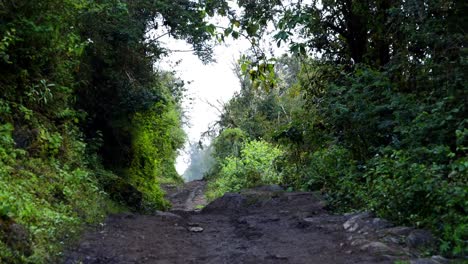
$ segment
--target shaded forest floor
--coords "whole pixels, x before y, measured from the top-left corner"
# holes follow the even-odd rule
[[[378,218],[372,218],[370,214],[334,215],[328,212],[322,199],[314,193],[298,192],[283,192],[276,186],[268,186],[245,191],[238,194],[228,194],[207,205],[203,193],[206,183],[202,181],[194,181],[181,187],[165,186],[168,198],[173,204],[173,209],[169,212],[157,212],[152,215],[143,215],[127,213],[110,216],[103,226],[90,231],[83,236],[81,242],[66,254],[65,263],[113,263],[214,263],[318,263],[322,264],[353,263],[393,263],[397,260],[414,260],[410,263],[443,263],[444,259],[435,257],[417,261],[405,244],[395,241],[396,237],[403,237],[405,232],[410,233],[412,229],[400,227],[392,227],[390,223]],[[377,240],[386,238],[392,238],[385,244]]]

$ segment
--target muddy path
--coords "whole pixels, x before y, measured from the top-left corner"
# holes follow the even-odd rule
[[[157,212],[153,215],[123,214],[113,215],[108,218],[103,227],[85,234],[79,244],[67,253],[64,263],[107,263],[111,264],[126,263],[208,263],[216,264],[229,263],[317,263],[321,264],[354,263],[393,263],[397,259],[408,259],[408,255],[403,255],[392,246],[388,246],[382,250],[377,247],[360,244],[353,244],[350,233],[343,228],[343,224],[354,216],[334,216],[325,210],[323,200],[312,193],[279,191],[272,187],[266,187],[237,194],[229,194],[209,204],[201,210],[196,210],[206,203],[203,193],[206,183],[200,181],[187,184],[183,187],[166,186],[168,197],[174,204],[172,212]]]
[[[162,187],[166,193],[166,198],[171,202],[173,211],[180,211],[178,210],[187,211],[198,211],[208,203],[204,195],[206,185],[205,181],[198,180],[198,181],[189,182],[181,186],[179,185],[163,185]]]

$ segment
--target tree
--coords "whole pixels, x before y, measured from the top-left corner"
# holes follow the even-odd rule
[[[405,1],[382,0],[368,1],[333,1],[323,0],[307,4],[302,1],[237,1],[245,9],[238,18],[233,15],[231,22],[256,44],[269,25],[273,25],[278,46],[286,44],[294,55],[300,55],[301,69],[296,75],[297,83],[281,87],[282,82],[277,76],[276,60],[254,51],[252,57],[244,57],[240,67],[246,78],[245,87],[227,106],[221,120],[223,126],[241,128],[249,137],[258,138],[280,145],[286,150],[279,160],[282,182],[292,187],[320,190],[328,197],[331,206],[339,210],[361,208],[373,211],[396,222],[430,228],[441,237],[441,250],[447,254],[464,255],[466,251],[466,209],[462,201],[466,199],[466,181],[457,176],[466,174],[466,146],[467,142],[466,125],[466,35],[463,29],[466,23],[467,2],[453,0]],[[286,107],[287,93],[298,94],[291,100],[293,104]],[[284,117],[273,118],[275,113],[280,113],[284,106]],[[234,172],[229,174],[233,177],[241,175]]]

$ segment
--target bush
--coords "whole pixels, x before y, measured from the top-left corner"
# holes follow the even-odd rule
[[[164,199],[164,193],[159,187],[159,183],[179,183],[183,182],[182,178],[178,174],[174,166],[177,153],[177,149],[183,145],[185,138],[185,133],[181,128],[180,113],[173,104],[164,105],[160,103],[145,112],[140,113],[136,113],[132,121],[133,127],[132,132],[133,136],[132,149],[134,150],[132,163],[128,171],[129,183],[136,187],[143,195],[143,201],[142,208],[146,210],[168,208],[169,204]]]
[[[275,162],[278,157],[282,154],[282,150],[264,141],[257,141],[253,140],[244,144],[240,151],[240,157],[229,156],[222,161],[220,171],[213,182],[209,184],[207,196],[211,201],[227,192],[234,192],[239,191],[244,188],[248,188],[268,184],[277,184],[281,183],[281,178],[276,169]]]
[[[330,134],[334,137],[333,141],[326,142],[330,147],[322,148],[311,140],[312,149],[307,156],[309,161],[309,166],[303,166],[296,177],[303,178],[302,174],[310,174],[309,180],[304,182],[304,187],[311,189],[320,189],[324,191],[332,204],[337,210],[363,209],[375,211],[379,215],[399,223],[430,229],[441,238],[442,251],[446,254],[462,255],[467,252],[466,209],[467,184],[466,179],[466,151],[467,139],[466,132],[465,107],[457,89],[428,91],[423,86],[416,91],[399,92],[400,87],[388,77],[388,72],[375,70],[359,65],[352,71],[335,78],[328,83],[327,89],[315,95],[321,98],[311,106],[316,115],[315,119],[318,125],[325,124],[319,131]]]
[[[373,210],[383,217],[397,222],[425,228],[431,228],[441,239],[441,248],[444,253],[458,255],[465,255],[468,251],[466,241],[468,237],[466,202],[468,198],[466,186],[467,182],[461,175],[466,175],[468,165],[466,157],[458,159],[449,165],[438,163],[427,164],[415,161],[411,152],[391,150],[389,152],[375,157],[369,162],[368,169],[365,175],[367,181],[364,190],[366,190],[367,209]],[[437,155],[451,155],[447,148],[441,147],[433,149],[425,149],[429,152],[438,153],[441,149],[446,150]]]
[[[56,260],[60,255],[63,244],[75,236],[84,223],[98,223],[113,206],[107,199],[106,194],[101,191],[97,184],[96,175],[85,166],[84,149],[80,148],[72,148],[63,150],[67,156],[82,156],[78,165],[76,160],[69,162],[39,157],[32,157],[26,151],[15,148],[13,137],[13,126],[9,123],[0,126],[0,262],[11,263],[49,263]],[[48,141],[39,141],[41,147],[48,147]],[[85,143],[73,138],[74,145],[81,145]]]
[[[248,136],[245,132],[238,128],[227,128],[221,132],[219,136],[215,139],[213,144],[214,146],[214,151],[213,155],[219,160],[222,160],[230,156],[238,157],[240,154],[244,143],[248,140]]]

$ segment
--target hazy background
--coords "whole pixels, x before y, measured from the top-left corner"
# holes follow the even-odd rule
[[[219,113],[212,107],[207,102],[218,106],[218,101],[223,102],[227,102],[240,87],[239,81],[233,70],[233,65],[238,59],[242,53],[248,49],[250,45],[248,41],[244,39],[235,40],[229,39],[225,43],[219,45],[214,48],[214,57],[217,62],[204,65],[192,52],[173,52],[160,63],[156,66],[165,70],[173,70],[177,72],[177,76],[186,82],[186,89],[188,87],[187,98],[194,98],[191,100],[187,99],[183,103],[184,110],[187,114],[189,125],[184,127],[188,137],[184,151],[181,151],[180,155],[177,160],[176,169],[182,175],[190,163],[189,148],[189,143],[198,142],[202,133],[206,131],[209,125],[218,119]],[[191,48],[185,41],[177,40],[170,38],[166,38],[162,40],[171,50],[190,50]]]

